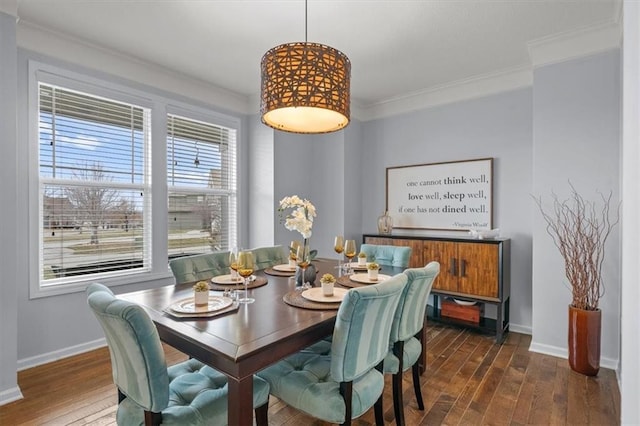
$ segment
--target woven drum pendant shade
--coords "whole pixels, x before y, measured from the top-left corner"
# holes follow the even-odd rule
[[[266,52],[261,61],[261,110],[262,122],[275,129],[296,133],[327,133],[342,129],[348,125],[350,118],[350,79],[351,63],[345,54],[333,48],[322,44],[305,42],[296,42],[279,45]]]

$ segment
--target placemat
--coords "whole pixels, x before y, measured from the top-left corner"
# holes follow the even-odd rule
[[[369,285],[367,284],[355,282],[349,279],[349,276],[343,276],[337,278],[336,282],[340,285],[344,287],[352,288],[364,286]]]
[[[301,295],[302,291],[294,291],[287,292],[283,297],[283,301],[289,305],[297,307],[306,309],[319,310],[337,310],[341,303],[330,303],[314,302],[306,299]]]
[[[290,272],[280,271],[275,270],[271,268],[265,268],[264,273],[269,275],[276,276],[286,277],[290,277],[295,275],[295,271]]]
[[[244,289],[244,285],[243,282],[236,284],[222,285],[210,282],[210,289],[215,291],[234,290]],[[268,282],[267,278],[259,276],[256,276],[256,280],[249,282],[246,289],[251,289],[255,288],[260,287],[267,284]]]
[[[221,315],[228,313],[237,311],[239,308],[239,302],[235,302],[226,308],[219,310],[210,312],[202,313],[182,313],[176,312],[172,310],[168,307],[164,309],[165,313],[175,318],[184,319],[188,319],[209,318]]]

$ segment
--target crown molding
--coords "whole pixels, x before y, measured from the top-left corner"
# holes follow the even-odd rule
[[[535,68],[591,55],[620,47],[622,40],[622,27],[620,23],[621,9],[617,10],[615,19],[592,26],[530,41],[528,47],[532,67]]]
[[[394,98],[366,106],[359,106],[357,118],[362,121],[368,121],[392,116],[441,105],[478,98],[497,93],[518,89],[532,85],[533,79],[530,66],[526,65],[519,67],[456,81],[399,97]]]
[[[452,82],[365,105],[352,98],[350,116],[361,121],[368,121],[447,104],[473,99],[530,86],[533,84],[533,72],[535,68],[581,57],[620,47],[622,39],[622,8],[620,2],[612,19],[597,25],[530,41],[527,45],[530,59],[530,64]],[[245,96],[143,60],[130,56],[22,21],[18,21],[18,43],[20,47],[73,63],[127,78],[140,83],[160,88],[240,114],[259,114],[259,94]],[[6,6],[16,5],[16,0],[0,0],[0,11],[4,11]]]
[[[14,17],[17,19],[18,18],[18,14],[17,10],[18,8],[17,4],[17,0],[0,0],[0,13],[4,13]]]
[[[142,84],[151,86],[211,105],[216,106],[235,113],[246,114],[250,113],[248,97],[174,71],[154,63],[149,62],[66,35],[48,30],[24,21],[19,21],[17,28],[17,43],[19,47],[84,67],[94,69]]]
[[[530,86],[533,84],[533,70],[539,67],[591,55],[620,47],[622,40],[622,10],[621,3],[617,3],[613,19],[599,24],[530,41],[527,45],[531,64],[516,68],[477,76],[393,98],[365,106],[360,105],[355,108],[352,101],[352,114],[362,121],[367,121],[392,116],[441,105],[473,99],[489,95]]]

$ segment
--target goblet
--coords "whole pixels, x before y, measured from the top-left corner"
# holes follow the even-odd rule
[[[306,270],[310,263],[310,257],[309,246],[306,244],[302,244],[298,246],[296,256],[296,261],[298,266],[301,270],[301,289],[307,289],[311,287],[309,283],[305,281],[305,276]]]
[[[238,274],[238,265],[237,261],[238,255],[238,249],[236,248],[232,248],[234,249],[230,249],[229,256],[229,265],[231,272],[231,280],[233,281],[240,280]]]
[[[240,276],[244,278],[244,287],[245,285],[244,297],[238,300],[238,302],[247,304],[252,303],[256,300],[248,297],[248,284],[249,278],[254,271],[255,266],[254,261],[253,255],[251,251],[239,251],[237,260],[238,266],[238,272]]]
[[[349,274],[352,273],[351,264],[351,260],[355,257],[357,253],[355,240],[347,240],[345,244],[344,253],[347,258],[348,258],[349,262]]]
[[[338,276],[341,276],[342,272],[342,264],[341,266],[342,258],[342,254],[344,251],[344,240],[343,236],[339,235],[335,237],[334,242],[334,251],[339,254],[338,263]]]
[[[290,244],[289,251],[289,257],[288,255],[289,262],[289,266],[294,267],[296,266],[296,259],[298,247],[300,246],[300,241],[296,240],[292,240]]]

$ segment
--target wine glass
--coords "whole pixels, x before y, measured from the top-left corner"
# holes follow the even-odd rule
[[[356,251],[356,245],[355,240],[346,240],[345,244],[344,253],[347,258],[348,258],[349,262],[349,273],[351,273],[351,262],[352,258],[356,256],[357,252]]]
[[[254,259],[252,251],[240,251],[237,258],[238,270],[239,275],[244,278],[244,284],[245,288],[244,297],[238,300],[238,302],[247,304],[252,303],[256,300],[248,297],[248,284],[249,278],[254,271]]]
[[[342,259],[342,254],[344,251],[344,240],[343,236],[339,235],[335,237],[334,242],[334,251],[339,255],[338,262],[338,275],[340,276],[342,272],[342,267],[341,263]]]
[[[296,261],[298,266],[301,270],[301,284],[302,289],[306,289],[311,287],[310,283],[305,282],[305,274],[306,270],[310,263],[310,259],[309,246],[304,244],[300,244],[297,248],[296,257]]]
[[[292,240],[290,244],[289,251],[289,266],[293,268],[295,268],[296,264],[297,251],[299,246],[300,246],[300,241],[296,240]]]
[[[238,265],[237,261],[238,257],[238,249],[239,248],[235,247],[229,251],[229,265],[231,272],[231,280],[235,282],[235,281],[239,281],[238,270]]]

